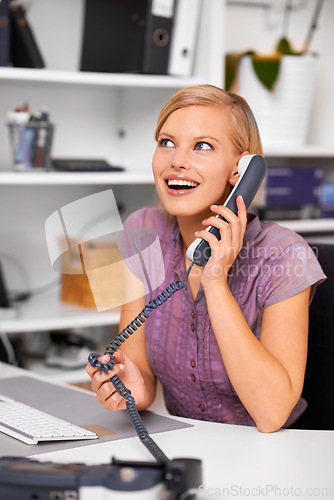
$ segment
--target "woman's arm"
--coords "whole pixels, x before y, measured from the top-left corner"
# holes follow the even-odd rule
[[[143,325],[127,339],[120,349],[138,368],[144,383],[144,387],[142,387],[140,397],[138,397],[136,403],[139,410],[147,409],[154,401],[156,390],[156,379],[148,360],[146,349],[145,324],[141,324]],[[120,323],[120,331],[127,326],[142,309],[145,306],[144,297],[131,303],[124,305],[122,308]]]
[[[86,368],[87,372],[92,379],[92,389],[96,392],[98,401],[107,409],[112,410],[125,409],[125,401],[116,391],[109,379],[115,375],[119,375],[125,385],[131,392],[135,399],[138,410],[143,410],[149,407],[152,403],[155,397],[156,383],[155,377],[148,360],[146,352],[145,324],[142,324],[121,346],[114,354],[115,360],[114,370],[107,372],[109,373],[99,372],[88,364]],[[125,304],[122,307],[119,327],[121,331],[130,324],[137,315],[141,312],[145,305],[144,292],[143,283],[139,280],[124,266],[124,300]],[[100,358],[102,362],[109,362],[109,356]]]
[[[307,352],[309,288],[290,298],[269,306],[264,312],[259,341],[254,335],[245,319],[240,308],[229,289],[227,282],[228,272],[242,246],[247,219],[245,206],[239,196],[237,200],[238,210],[238,217],[224,207],[212,207],[213,211],[223,216],[227,222],[211,217],[203,223],[215,225],[220,229],[221,237],[220,241],[213,235],[203,230],[197,234],[207,240],[211,248],[211,257],[202,272],[201,281],[206,297],[211,324],[230,380],[241,401],[254,420],[259,430],[263,432],[272,432],[284,425],[300,396],[303,384]]]
[[[215,335],[230,381],[243,404],[254,420],[259,430],[263,432],[273,432],[284,425],[300,396],[303,384],[307,352],[309,288],[290,298],[277,303],[265,309],[259,341],[250,329],[237,303],[227,286],[223,286],[205,290],[210,318]]]

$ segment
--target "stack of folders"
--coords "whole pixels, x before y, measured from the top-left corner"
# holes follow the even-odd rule
[[[193,65],[196,47],[196,36],[198,29],[202,0],[140,0],[121,0],[85,0],[84,28],[81,61],[81,71],[158,74],[180,76],[191,76],[193,69]]]

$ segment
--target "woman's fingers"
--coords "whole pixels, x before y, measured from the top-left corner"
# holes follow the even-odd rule
[[[211,205],[210,209],[215,213],[225,218],[228,222],[232,222],[236,220],[236,218],[243,224],[247,224],[247,211],[246,206],[241,195],[239,195],[236,200],[237,210],[237,215],[231,210],[223,205]]]
[[[111,382],[106,382],[98,389],[96,397],[97,401],[103,405],[106,409],[110,410],[115,411],[119,409],[125,409],[126,405],[123,397],[119,395]]]
[[[242,248],[244,235],[247,223],[247,214],[246,207],[241,196],[237,197],[237,214],[233,213],[230,209],[222,205],[212,205],[211,209],[214,214],[203,221],[203,225],[215,227],[219,232],[220,240],[214,234],[207,230],[199,231],[195,233],[197,237],[201,238],[209,244],[211,251],[211,256],[205,268],[203,275],[203,280],[217,280],[222,276],[227,277],[228,273],[240,250]]]
[[[121,351],[117,350],[114,354],[114,360],[115,366],[117,362],[122,364],[125,360],[126,359],[126,355]],[[86,371],[90,377],[94,376],[94,374],[98,371],[96,366],[91,366],[89,362],[86,366]],[[97,359],[103,364],[107,364],[110,360],[110,355],[106,354],[102,355]],[[109,375],[113,372],[110,369],[107,373],[108,377],[112,376],[114,375]],[[103,369],[98,372],[102,373],[101,372],[105,373]]]
[[[224,206],[211,205],[211,209],[215,214],[221,217],[212,216],[202,222],[206,226],[212,226],[217,228],[220,232],[221,240],[221,244],[235,247],[239,251],[240,247],[242,244],[245,230],[247,223],[247,214],[246,207],[241,196],[238,196],[237,201],[238,215],[234,214],[231,210]],[[216,240],[215,242],[210,235],[207,239],[204,232],[200,232],[196,235],[217,246]]]
[[[114,386],[110,380],[113,376],[121,374],[124,369],[125,354],[120,351],[116,351],[114,354],[115,363],[114,368],[106,373],[102,370],[97,372],[96,368],[91,369],[87,366],[87,371],[91,376],[92,380],[91,387],[94,392],[96,392],[96,400],[103,405],[106,409],[114,411],[121,409],[125,409],[126,406],[123,397],[118,394]],[[103,363],[107,363],[111,360],[109,355],[103,355],[98,359]]]
[[[236,200],[236,202],[238,210],[238,216],[245,226],[247,225],[247,209],[243,199],[241,195],[239,195]]]
[[[92,367],[89,364],[86,369],[91,378],[91,388],[96,394],[97,401],[101,403],[106,409],[112,410],[125,409],[126,407],[126,403],[124,398],[118,394],[111,380],[115,375],[119,375],[126,387],[132,390],[134,387],[139,388],[143,391],[144,381],[138,368],[122,351],[118,350],[113,354],[114,360],[114,365],[112,369],[105,372],[103,368],[98,371],[98,366]],[[110,357],[107,353],[106,355],[99,356],[98,361],[103,365],[109,364]]]
[[[97,392],[102,385],[106,382],[110,381],[111,378],[116,375],[120,375],[124,370],[124,364],[122,363],[118,363],[114,366],[113,370],[109,371],[106,373],[103,371],[97,371],[93,374],[91,387],[93,391]]]

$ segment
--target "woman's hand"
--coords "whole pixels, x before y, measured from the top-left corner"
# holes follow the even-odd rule
[[[211,250],[211,256],[204,267],[201,277],[201,281],[203,288],[213,282],[221,281],[223,279],[227,281],[228,272],[242,247],[244,235],[247,223],[247,211],[242,196],[238,196],[237,201],[238,214],[236,215],[229,209],[223,206],[212,205],[210,208],[214,213],[223,217],[225,221],[215,216],[211,216],[202,222],[206,226],[214,226],[220,230],[221,239],[219,241],[215,235],[204,230],[196,232],[196,236],[201,238],[209,243]]]
[[[92,380],[91,387],[96,394],[97,401],[101,403],[105,409],[114,411],[126,408],[125,400],[118,394],[114,386],[110,380],[114,375],[119,375],[127,389],[130,389],[132,395],[135,399],[137,406],[144,399],[145,391],[145,387],[144,380],[137,366],[122,351],[118,350],[114,352],[115,364],[113,370],[106,373],[102,370],[98,373],[97,369],[89,364],[85,368]],[[98,359],[103,363],[107,363],[110,359],[109,355],[103,355]]]

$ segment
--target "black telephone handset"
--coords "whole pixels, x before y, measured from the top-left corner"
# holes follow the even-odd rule
[[[249,155],[241,156],[238,166],[239,179],[224,204],[224,206],[228,207],[233,213],[237,214],[236,198],[240,195],[242,195],[247,210],[250,205],[262,182],[266,173],[266,164],[264,158],[259,155]],[[186,255],[189,260],[199,266],[203,267],[211,256],[211,248],[207,242],[201,238],[196,238],[187,250]],[[209,226],[206,230],[213,234],[220,240],[220,231],[215,227]],[[216,217],[224,218],[218,215]]]

